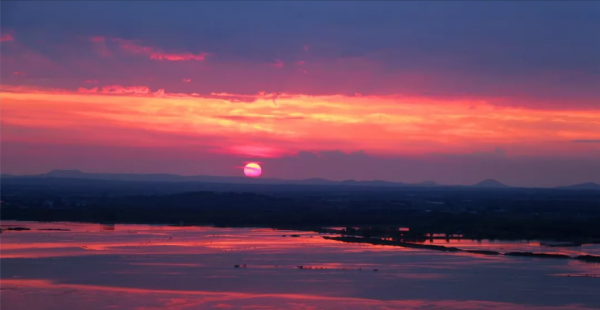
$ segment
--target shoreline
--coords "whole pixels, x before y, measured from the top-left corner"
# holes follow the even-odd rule
[[[334,229],[322,228],[317,229],[308,227],[278,227],[254,225],[242,226],[226,226],[210,224],[189,224],[185,225],[181,224],[165,223],[134,223],[116,222],[110,224],[133,225],[139,224],[158,225],[165,225],[178,227],[195,226],[209,226],[217,228],[267,228],[277,230],[286,230],[335,234],[339,236],[322,236],[323,239],[349,243],[358,243],[387,246],[391,246],[420,249],[456,253],[464,253],[480,255],[545,258],[564,259],[571,259],[591,263],[600,263],[600,255],[587,254],[575,256],[551,253],[514,251],[504,252],[492,250],[476,250],[462,249],[457,247],[451,246],[406,242],[398,240],[390,240],[374,237],[369,238],[344,235],[343,231]],[[16,233],[22,231],[29,231],[33,229],[26,227],[26,222],[45,223],[63,223],[67,222],[76,223],[85,223],[102,225],[107,223],[83,221],[59,221],[11,220],[2,219],[0,233],[7,232]],[[572,247],[574,243],[563,243],[551,246],[540,244],[542,246],[555,247]],[[42,231],[70,231],[65,229],[48,228],[36,229]],[[15,223],[15,225],[9,224],[3,224],[8,221],[20,222],[24,224]],[[470,240],[469,238],[459,238]],[[590,244],[599,244],[597,243],[587,243]],[[508,239],[505,241],[512,241]]]
[[[391,246],[432,250],[447,252],[458,252],[474,254],[498,256],[498,255],[520,257],[550,258],[559,259],[572,259],[594,263],[600,263],[600,255],[585,255],[571,256],[563,254],[542,253],[526,252],[504,252],[485,250],[469,250],[439,245],[430,245],[411,243],[406,242],[385,240],[377,238],[363,238],[343,236],[335,237],[323,236],[323,239],[339,241],[347,243],[363,243],[376,245]]]

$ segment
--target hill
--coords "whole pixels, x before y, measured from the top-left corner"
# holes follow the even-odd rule
[[[39,182],[43,179],[52,180],[64,179],[79,180],[126,181],[164,183],[197,183],[231,185],[250,185],[254,186],[279,185],[299,185],[316,187],[323,186],[328,187],[333,186],[337,187],[341,186],[349,188],[361,187],[376,188],[386,188],[390,189],[399,188],[450,188],[462,185],[453,185],[439,184],[434,181],[428,181],[417,183],[407,183],[378,180],[351,180],[337,181],[320,178],[312,178],[300,180],[288,180],[276,178],[249,178],[241,176],[214,176],[206,175],[186,176],[171,174],[130,174],[108,173],[89,173],[74,169],[72,170],[53,170],[47,173],[36,175],[17,175],[1,174],[2,180],[30,180],[33,182]],[[494,179],[487,179],[466,187],[483,189],[506,188],[516,188],[504,184]],[[553,189],[586,190],[600,190],[600,184],[592,182],[556,187]]]
[[[586,182],[588,183],[584,183],[566,186],[556,187],[557,189],[561,189],[580,190],[600,190],[600,184],[599,184],[592,182]]]
[[[474,187],[487,188],[506,188],[510,187],[494,179],[487,179],[473,185]]]
[[[319,178],[313,178],[302,180],[287,180],[275,178],[254,178],[231,176],[211,176],[205,175],[189,176],[185,176],[170,174],[125,174],[103,173],[88,173],[77,170],[53,170],[45,174],[24,176],[1,176],[4,178],[45,178],[68,179],[102,180],[111,181],[133,181],[156,182],[178,182],[176,183],[189,182],[218,183],[235,184],[295,185],[311,185],[328,186],[332,185],[339,186],[389,187],[402,186],[405,183],[375,180],[371,181],[358,181],[354,180],[336,181]]]

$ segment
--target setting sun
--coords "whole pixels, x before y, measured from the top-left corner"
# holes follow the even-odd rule
[[[261,166],[256,163],[248,163],[244,168],[244,172],[245,176],[250,177],[258,177],[261,175],[262,171]]]

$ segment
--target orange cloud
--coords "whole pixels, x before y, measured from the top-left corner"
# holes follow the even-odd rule
[[[103,86],[101,90],[102,93],[111,94],[150,94],[150,90],[148,87],[142,86],[133,86],[125,87],[118,85],[106,85],[108,86]]]
[[[175,94],[142,86],[108,85],[89,89],[79,88],[78,92],[2,87],[2,121],[3,125],[24,126],[41,130],[45,128],[64,129],[65,135],[85,139],[85,143],[109,143],[117,130],[123,143],[143,146],[146,140],[139,138],[138,130],[152,138],[152,144],[169,145],[177,143],[175,137],[185,137],[221,152],[266,157],[279,156],[303,150],[339,150],[347,152],[363,150],[371,154],[388,155],[416,155],[432,153],[469,153],[489,150],[501,146],[507,150],[507,156],[527,155],[584,156],[600,149],[599,143],[572,143],[573,140],[597,140],[600,129],[600,110],[545,110],[495,106],[483,100],[445,100],[420,97],[382,96],[314,96],[279,94],[277,107],[273,105],[274,93],[261,93],[251,96],[217,93],[209,95]],[[2,140],[20,140],[34,138],[24,131],[3,132]],[[75,129],[84,123],[87,127]]]
[[[128,87],[117,85],[106,85],[101,88],[95,87],[88,89],[83,87],[79,87],[77,93],[95,93],[115,95],[150,95],[156,97],[162,97],[166,95],[164,89],[160,89],[155,92],[151,92],[149,88],[145,86],[126,86]],[[172,94],[173,96],[177,96],[177,94]]]

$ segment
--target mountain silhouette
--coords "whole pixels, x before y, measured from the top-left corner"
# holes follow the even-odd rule
[[[51,177],[68,178],[75,178],[84,177],[86,173],[76,169],[71,169],[73,170],[53,170],[45,174],[45,176]]]
[[[418,186],[431,187],[440,186],[440,184],[439,184],[434,181],[423,181],[423,182],[412,184],[410,185]]]
[[[577,184],[573,185],[556,187],[558,189],[562,189],[581,190],[600,190],[600,184],[599,184],[592,182],[589,182],[585,183]]]
[[[53,170],[47,173],[35,175],[17,175],[1,174],[2,179],[41,178],[79,179],[92,180],[123,181],[160,182],[175,182],[179,183],[190,182],[238,184],[288,185],[336,186],[365,187],[454,187],[457,185],[443,185],[439,184],[434,181],[426,181],[418,183],[408,183],[377,180],[363,181],[351,180],[337,181],[320,178],[312,178],[300,180],[288,180],[276,178],[249,178],[241,176],[216,176],[204,175],[186,176],[171,174],[130,174],[108,173],[88,173],[75,169],[69,170]],[[555,187],[555,189],[589,190],[600,190],[600,184],[592,182]],[[494,179],[487,179],[469,186],[473,188],[512,188]]]
[[[241,184],[273,184],[308,185],[321,185],[325,186],[332,185],[380,187],[385,187],[404,186],[403,182],[392,182],[376,180],[368,181],[358,181],[354,180],[336,181],[319,178],[313,178],[302,180],[289,180],[274,178],[251,178],[239,176],[211,176],[205,175],[185,176],[170,174],[128,174],[106,173],[88,173],[75,169],[71,170],[53,170],[47,173],[39,175],[23,176],[24,177],[64,178],[75,179],[122,181],[166,182],[193,182],[216,183]],[[19,177],[17,176],[6,176],[9,177]]]
[[[473,185],[474,187],[487,188],[506,188],[510,187],[494,179],[487,179]]]

